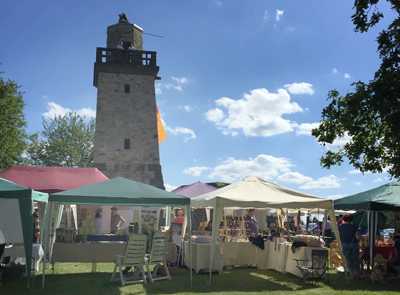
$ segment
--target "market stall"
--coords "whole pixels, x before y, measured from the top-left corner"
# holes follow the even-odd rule
[[[32,265],[32,257],[40,258],[39,257],[41,246],[40,244],[33,244],[33,240],[34,232],[33,227],[34,223],[33,210],[33,202],[38,202],[47,203],[48,198],[47,194],[35,191],[29,188],[23,187],[4,179],[0,179],[0,229],[4,234],[7,242],[13,243],[15,247],[11,248],[9,253],[5,255],[12,255],[14,253],[25,257],[26,272],[28,281],[28,287],[30,281]]]
[[[157,207],[174,206],[183,207],[188,213],[190,209],[190,199],[170,192],[165,191],[149,185],[119,177],[105,181],[50,195],[49,200],[49,209],[46,214],[45,252],[51,262],[52,261],[55,231],[58,218],[63,205],[69,204],[126,206],[146,208]],[[76,249],[72,251],[65,250],[66,245],[61,251],[70,255],[69,259],[79,263],[80,260],[96,262],[113,259],[110,255],[119,251],[122,247],[123,241],[106,241],[102,240],[82,241],[78,244],[73,246]],[[46,261],[43,265],[43,286],[45,281],[45,277]],[[185,222],[190,230],[190,218]]]
[[[219,261],[219,256],[240,257],[240,253],[243,247],[237,247],[235,242],[226,242],[218,240],[219,230],[220,225],[223,220],[223,212],[224,208],[276,208],[279,214],[281,208],[290,208],[294,209],[305,208],[318,208],[325,209],[331,219],[334,232],[337,233],[337,229],[333,207],[332,200],[318,198],[314,196],[288,189],[266,181],[256,177],[250,177],[209,193],[201,195],[191,199],[192,207],[197,208],[213,208],[212,227],[212,236],[209,245],[219,245],[219,247],[211,247],[210,252],[209,250],[211,263],[209,264],[210,280],[213,267],[213,261],[217,255]],[[273,247],[267,241],[267,246],[259,250],[256,256],[252,255],[250,260],[246,261],[245,264],[252,265],[254,262],[254,257],[257,257],[256,266],[258,262],[260,268],[266,267],[276,269],[286,272],[287,251],[286,246],[280,246],[279,240],[275,239]],[[196,242],[193,242],[193,247],[196,247]],[[268,258],[264,257],[272,257],[268,263]],[[273,253],[272,249],[279,252]],[[279,244],[275,248],[275,243]]]
[[[399,216],[400,206],[400,182],[392,182],[381,186],[362,192],[339,199],[334,201],[334,208],[340,210],[354,210],[366,212],[367,234],[364,239],[361,239],[361,248],[368,251],[368,268],[374,266],[374,259],[379,253],[384,259],[389,260],[390,254],[393,248],[393,242],[390,237],[384,241],[384,238],[380,243],[377,239],[377,233],[379,216],[384,212],[397,212],[397,217]],[[395,233],[400,234],[400,220],[393,220],[392,226]],[[362,240],[366,240],[367,245],[363,245]]]

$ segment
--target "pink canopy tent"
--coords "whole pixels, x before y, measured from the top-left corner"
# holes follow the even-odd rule
[[[12,166],[0,172],[0,177],[14,182],[15,183],[22,186],[28,187],[37,191],[48,193],[54,193],[77,188],[83,185],[86,185],[104,181],[109,178],[96,168],[79,168],[57,167],[29,166]]]

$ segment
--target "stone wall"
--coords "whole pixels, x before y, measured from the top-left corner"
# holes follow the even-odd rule
[[[156,117],[157,109],[155,98],[154,76],[148,75],[108,73],[99,72],[97,83],[97,112],[94,154],[95,166],[109,177],[120,176],[150,184],[163,188],[163,181],[160,163]],[[125,148],[127,139],[129,143],[129,148]],[[129,89],[129,93],[124,92],[127,86]]]

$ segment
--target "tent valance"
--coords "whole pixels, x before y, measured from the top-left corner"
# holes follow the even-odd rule
[[[332,209],[332,200],[319,198],[312,195],[303,193],[279,186],[276,184],[269,182],[257,177],[249,177],[241,181],[229,185],[217,190],[192,198],[191,203],[192,207],[222,207],[227,208],[231,207],[246,208],[311,208]]]
[[[389,211],[400,211],[400,182],[392,182],[369,190],[342,198],[334,201],[334,205],[335,209],[346,210],[354,210]]]
[[[153,186],[130,180],[122,177],[118,177],[113,179],[108,180],[98,183],[82,186],[76,189],[69,190],[49,195],[49,201],[67,204],[94,204],[101,205],[105,204],[120,205],[154,206],[159,205],[180,205],[184,206],[190,204],[190,199],[186,197],[177,195],[175,193],[164,191]]]

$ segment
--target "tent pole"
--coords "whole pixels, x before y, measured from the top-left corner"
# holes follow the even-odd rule
[[[212,237],[210,253],[209,270],[209,283],[211,286],[212,282],[212,273],[215,255],[216,241],[218,227],[217,220],[217,211],[220,209],[218,205],[217,199],[216,198],[215,203],[213,210],[212,229]]]
[[[188,250],[190,265],[189,269],[190,275],[190,287],[192,288],[193,283],[192,264],[193,266],[192,251],[191,247],[192,235],[192,231],[191,212],[191,208],[189,204],[186,208],[187,221],[188,227],[188,236],[189,240],[188,241],[188,245],[189,249]]]

